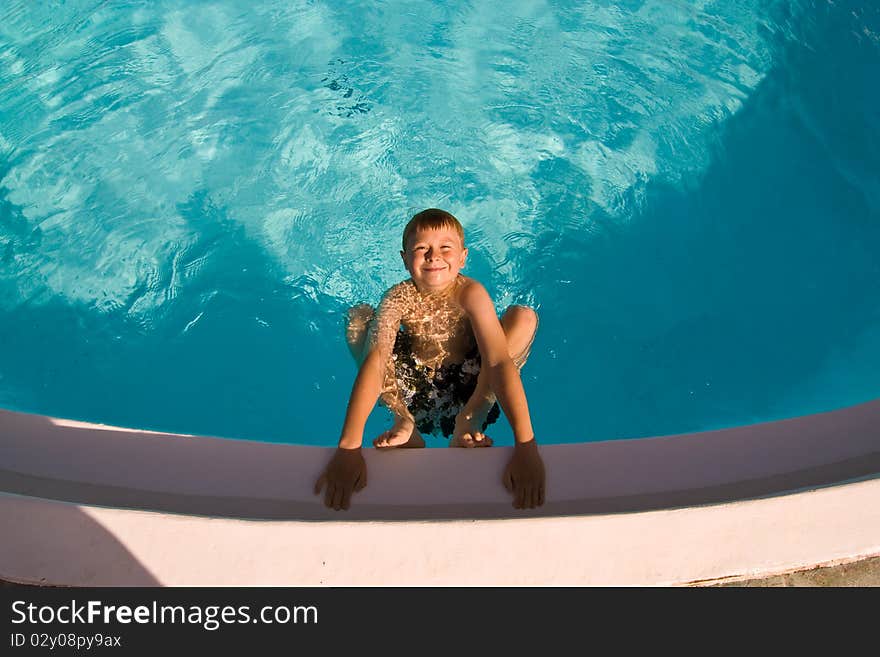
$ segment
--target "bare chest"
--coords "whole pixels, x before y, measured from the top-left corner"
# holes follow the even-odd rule
[[[421,361],[436,367],[449,363],[461,363],[476,344],[469,318],[457,304],[450,302],[432,307],[428,303],[402,317],[402,326],[411,334],[414,354]]]

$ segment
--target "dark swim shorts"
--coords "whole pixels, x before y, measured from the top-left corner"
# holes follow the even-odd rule
[[[453,434],[456,416],[467,402],[475,389],[481,364],[481,357],[476,346],[467,354],[463,362],[444,365],[435,370],[417,361],[413,354],[411,334],[401,329],[397,334],[392,356],[395,369],[395,376],[402,399],[415,420],[418,431],[424,435],[441,433],[448,438]],[[490,410],[481,430],[485,430],[500,417],[500,408],[496,401]]]

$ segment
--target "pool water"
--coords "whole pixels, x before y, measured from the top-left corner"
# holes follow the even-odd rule
[[[858,0],[638,0],[473,2],[129,2],[77,1],[60,4],[7,0],[0,5],[0,407],[163,431],[335,446],[356,370],[344,344],[345,310],[358,302],[376,303],[384,289],[407,276],[398,255],[401,230],[409,216],[426,207],[444,207],[463,222],[471,255],[464,273],[485,283],[499,309],[521,302],[538,310],[542,326],[523,376],[536,434],[544,443],[604,440],[708,430],[829,410],[880,397],[880,84],[880,7]],[[389,415],[377,407],[367,426],[366,444],[387,425]],[[501,444],[511,444],[510,428],[502,420],[490,434]]]

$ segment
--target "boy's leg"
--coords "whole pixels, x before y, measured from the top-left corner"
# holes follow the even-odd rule
[[[395,415],[395,422],[391,429],[384,432],[372,442],[375,447],[424,447],[425,443],[423,438],[415,428],[414,422],[408,416],[407,411],[398,412],[400,405],[399,396],[388,392],[383,392],[378,399]],[[365,356],[365,349],[370,323],[374,314],[374,309],[368,304],[361,304],[348,309],[349,320],[346,329],[346,338],[349,349],[359,367]]]
[[[508,341],[508,349],[511,358],[518,369],[522,369],[527,360],[537,331],[539,320],[536,312],[530,307],[519,305],[512,305],[507,308],[501,318],[501,323]]]
[[[349,318],[346,329],[346,338],[349,349],[357,364],[360,365],[364,357],[364,348],[370,322],[374,314],[374,309],[368,304],[361,304],[356,306],[349,308],[348,313]]]
[[[508,343],[508,352],[515,365],[521,370],[528,358],[537,330],[539,320],[536,312],[527,306],[511,305],[504,312],[500,320]],[[496,400],[495,396],[490,389],[487,370],[481,368],[473,394],[461,412],[463,416],[471,418],[468,423],[471,430],[470,440],[465,439],[462,444],[449,444],[453,446],[490,446],[492,441],[482,434],[482,425]]]
[[[508,342],[508,352],[515,365],[521,370],[528,358],[537,330],[539,320],[536,312],[531,308],[520,305],[512,305],[505,310],[500,320],[503,329]],[[481,405],[486,400],[490,409],[495,400],[495,395],[490,391],[487,372],[481,368],[475,389],[471,399]]]

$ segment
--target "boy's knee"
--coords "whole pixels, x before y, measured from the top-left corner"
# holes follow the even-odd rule
[[[359,358],[358,352],[360,348],[355,348],[360,342],[365,334],[367,326],[373,315],[373,308],[368,304],[361,304],[348,309],[348,321],[346,327],[346,337],[347,341],[354,351],[356,358]]]
[[[538,316],[535,310],[527,306],[519,305],[511,305],[506,310],[504,314],[510,321],[523,325],[531,331],[537,330],[538,320]]]
[[[348,309],[348,322],[349,326],[361,324],[364,324],[372,318],[374,311],[371,305],[364,303],[352,307]]]

